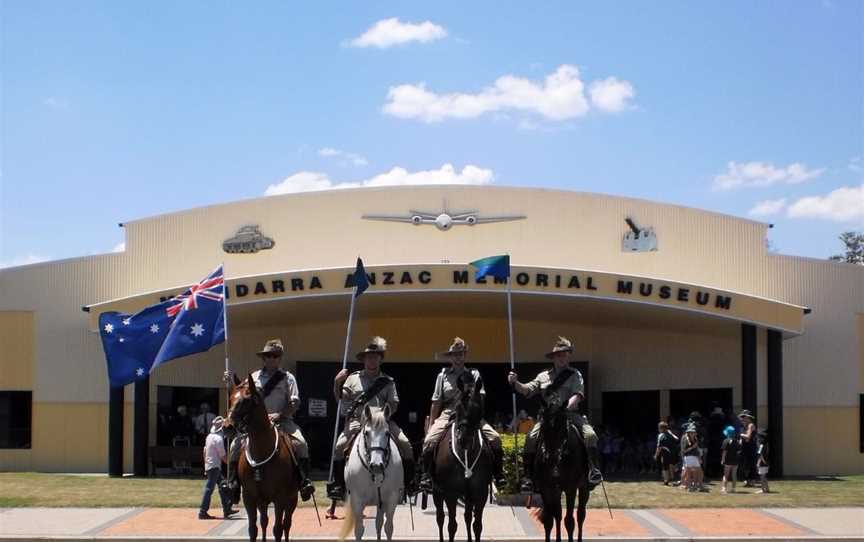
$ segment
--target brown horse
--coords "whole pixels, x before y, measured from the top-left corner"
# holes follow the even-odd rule
[[[472,526],[475,542],[480,542],[482,530],[482,517],[492,478],[493,466],[492,453],[480,430],[483,416],[483,406],[480,381],[474,382],[470,371],[465,371],[460,379],[461,399],[455,410],[451,424],[441,437],[435,453],[435,464],[433,476],[433,498],[436,508],[436,518],[439,529],[439,542],[443,542],[444,506],[445,501],[449,518],[448,529],[449,541],[453,542],[458,526],[456,516],[458,499],[464,502],[464,518],[468,541],[472,542]]]
[[[550,542],[550,534],[554,523],[556,533],[555,542],[561,542],[562,492],[566,495],[566,515],[564,520],[569,542],[573,542],[574,521],[573,514],[575,501],[578,494],[578,541],[582,542],[582,533],[587,504],[589,498],[587,453],[578,428],[568,421],[566,406],[557,407],[546,405],[538,439],[538,445],[534,468],[536,486],[542,496],[542,520],[544,525],[546,542]]]
[[[289,539],[292,517],[298,501],[299,483],[294,455],[290,438],[280,433],[270,420],[264,405],[264,398],[257,389],[250,374],[243,383],[236,379],[231,394],[231,404],[228,417],[229,423],[249,436],[243,446],[238,465],[238,478],[241,484],[244,505],[248,518],[248,533],[250,542],[255,542],[258,532],[257,524],[259,514],[262,532],[262,541],[266,541],[268,522],[267,510],[270,504],[274,504],[275,511],[273,533],[276,542],[280,542],[283,534]]]

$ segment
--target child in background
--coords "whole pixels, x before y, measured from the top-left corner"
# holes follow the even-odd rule
[[[769,464],[767,458],[768,453],[767,444],[767,437],[764,431],[760,431],[758,434],[757,455],[756,467],[760,480],[761,488],[755,493],[768,493],[770,492],[767,479],[767,475],[769,471]]]
[[[723,466],[723,476],[721,493],[727,493],[727,482],[731,482],[731,493],[735,493],[737,478],[737,470],[741,452],[741,445],[740,440],[733,426],[727,426],[723,432],[726,438],[723,442],[721,448],[722,453],[721,458],[721,463]]]
[[[660,464],[663,480],[663,484],[667,486],[674,480],[674,468],[677,462],[678,450],[679,446],[678,439],[669,429],[668,424],[664,421],[660,421],[658,425],[658,434],[654,457]]]

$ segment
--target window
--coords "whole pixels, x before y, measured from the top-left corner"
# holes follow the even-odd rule
[[[32,391],[0,391],[0,449],[31,449]]]

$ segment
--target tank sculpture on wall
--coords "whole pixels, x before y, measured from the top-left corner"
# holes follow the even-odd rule
[[[271,249],[275,244],[274,240],[266,236],[261,233],[258,225],[247,225],[241,227],[236,234],[223,242],[223,250],[227,253],[256,253],[261,250]]]

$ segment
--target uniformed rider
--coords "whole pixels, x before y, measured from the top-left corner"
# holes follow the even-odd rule
[[[579,371],[569,366],[570,357],[573,351],[572,343],[564,337],[559,337],[551,351],[545,356],[553,361],[553,367],[540,373],[529,383],[520,383],[516,372],[509,372],[508,381],[515,390],[526,397],[541,395],[544,402],[548,405],[566,405],[568,420],[571,426],[581,429],[581,435],[586,447],[589,467],[588,483],[590,490],[602,481],[602,475],[598,467],[597,436],[585,417],[578,412],[579,404],[585,398],[583,378]],[[533,469],[538,437],[542,421],[538,421],[532,429],[526,439],[523,460],[524,477],[522,483],[522,490],[526,492],[533,491]]]
[[[307,443],[299,427],[292,418],[300,404],[299,389],[295,377],[289,371],[280,369],[284,349],[280,339],[272,339],[267,341],[263,349],[256,354],[262,359],[263,367],[252,373],[252,378],[259,392],[263,395],[265,407],[271,422],[283,433],[291,439],[293,449],[301,481],[300,488],[300,496],[306,502],[314,492],[314,487],[308,476],[310,461]],[[237,464],[240,452],[240,437],[236,437],[232,442],[229,452],[229,485],[237,487]],[[233,377],[232,371],[226,371],[225,376],[230,381]]]
[[[477,369],[466,369],[465,363],[469,348],[463,339],[456,337],[447,351],[439,354],[450,360],[450,367],[443,368],[436,379],[431,400],[432,402],[429,415],[430,425],[427,430],[422,449],[423,473],[419,488],[428,492],[432,491],[431,477],[434,466],[434,457],[436,448],[441,436],[448,427],[456,407],[463,396],[459,381],[467,371],[475,383],[479,382],[481,398],[485,402],[485,389]],[[495,485],[502,490],[506,482],[503,473],[503,451],[500,436],[484,419],[481,423],[481,431],[493,454],[493,474]]]
[[[333,459],[334,481],[327,486],[328,497],[334,500],[345,500],[345,483],[344,472],[346,456],[350,451],[350,445],[361,428],[361,416],[366,404],[377,409],[382,409],[389,404],[391,416],[389,423],[390,436],[394,439],[402,459],[406,493],[412,494],[416,493],[414,478],[415,474],[415,465],[412,447],[407,437],[392,419],[392,414],[396,412],[399,402],[395,381],[380,370],[380,366],[385,356],[387,345],[385,339],[376,336],[372,338],[365,348],[356,354],[357,359],[364,364],[364,369],[350,373],[345,369],[341,370],[334,379],[334,395],[340,403],[340,412],[345,414],[346,418],[343,430],[336,443]]]

